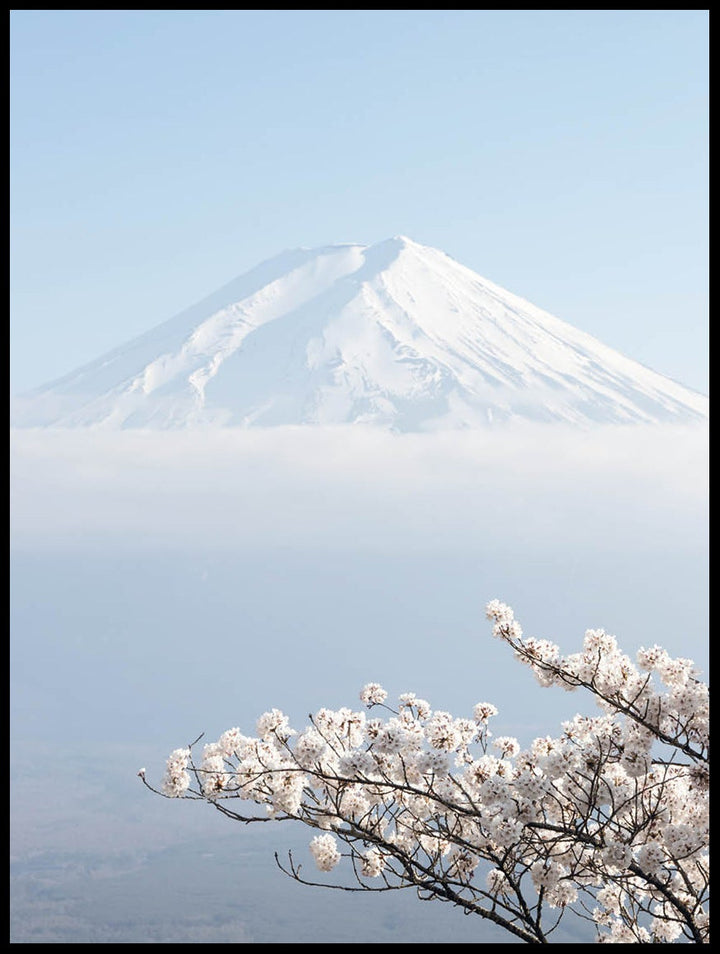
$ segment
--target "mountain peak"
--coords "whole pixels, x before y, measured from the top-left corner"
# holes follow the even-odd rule
[[[394,235],[391,239],[387,240],[397,243],[399,247],[413,248],[422,248],[423,246],[411,239],[406,236],[402,235]]]
[[[265,262],[186,311],[66,377],[17,400],[12,412],[15,426],[45,425],[131,427],[255,426],[359,423],[406,431],[486,426],[517,419],[580,424],[699,420],[707,417],[708,399],[615,352],[597,340],[471,271],[437,250],[399,234],[370,246],[351,244],[289,250]]]

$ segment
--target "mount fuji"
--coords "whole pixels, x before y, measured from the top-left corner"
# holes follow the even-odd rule
[[[405,432],[494,426],[511,420],[558,421],[579,425],[698,421],[708,417],[708,398],[649,369],[461,265],[442,252],[398,236],[371,246],[350,244],[287,251],[267,261],[180,314],[74,372],[15,400],[11,424],[21,427],[191,428],[201,426],[263,427],[279,425],[364,424]]]

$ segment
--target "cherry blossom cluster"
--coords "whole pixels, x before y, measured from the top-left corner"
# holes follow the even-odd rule
[[[310,851],[319,872],[340,871],[344,857],[358,886],[371,890],[411,884],[421,897],[439,897],[496,922],[523,941],[544,942],[567,911],[594,922],[600,942],[708,941],[709,829],[708,692],[689,659],[673,659],[657,645],[640,651],[633,663],[603,630],[588,630],[581,652],[566,657],[548,640],[525,637],[509,606],[493,600],[486,609],[495,635],[507,642],[543,685],[590,691],[601,707],[598,717],[578,716],[563,724],[561,735],[540,737],[524,750],[512,736],[493,737],[488,724],[498,711],[492,703],[478,702],[469,718],[456,717],[407,692],[390,708],[382,685],[370,682],[360,691],[361,708],[319,709],[299,733],[279,709],[271,709],[258,719],[253,736],[231,727],[194,758],[191,747],[174,750],[168,760],[161,793],[169,797],[208,799],[225,814],[242,821],[298,819],[319,832],[310,841]],[[291,856],[289,874],[304,881]]]
[[[619,649],[615,637],[600,630],[588,630],[585,634],[582,652],[563,656],[558,646],[547,640],[524,636],[511,608],[495,599],[487,607],[487,616],[494,622],[493,635],[504,640],[513,648],[518,659],[531,667],[537,680],[544,686],[558,685],[570,691],[582,686],[592,691],[601,707],[612,713],[624,713],[634,721],[639,747],[643,736],[648,746],[656,737],[703,761],[707,760],[709,727],[709,693],[707,684],[702,682],[692,660],[672,657],[658,645],[638,650],[635,663]]]

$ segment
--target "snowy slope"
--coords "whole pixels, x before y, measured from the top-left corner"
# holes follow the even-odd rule
[[[40,425],[175,428],[208,425],[232,426],[363,423],[409,431],[485,426],[517,418],[586,424],[700,420],[708,415],[708,399],[616,352],[595,339],[485,279],[440,252],[399,236],[371,246],[345,245],[289,251],[269,260],[178,316],[73,373],[15,401],[12,423],[19,427]]]

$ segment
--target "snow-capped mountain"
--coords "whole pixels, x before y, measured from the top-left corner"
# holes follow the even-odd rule
[[[343,245],[287,251],[264,263],[177,316],[76,371],[15,401],[12,423],[18,426],[87,426],[173,428],[204,425],[249,426],[362,423],[406,431],[485,426],[512,419],[571,422],[578,424],[701,420],[709,415],[707,398],[622,355],[588,335],[482,277],[438,251],[398,236],[371,246]]]

